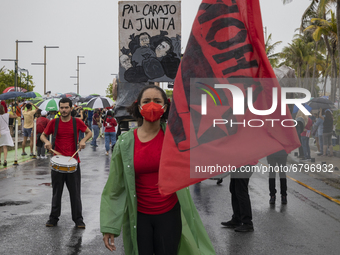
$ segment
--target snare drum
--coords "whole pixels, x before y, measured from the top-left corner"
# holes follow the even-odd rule
[[[51,168],[54,172],[55,171],[62,173],[72,173],[76,171],[77,171],[77,167],[78,163],[76,159],[69,157],[71,156],[54,155],[50,160]]]

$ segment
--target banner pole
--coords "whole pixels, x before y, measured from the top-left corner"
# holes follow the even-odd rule
[[[36,119],[34,119],[34,125],[33,130],[34,134],[33,139],[33,159],[37,159],[36,154],[36,137],[37,139],[36,132]]]
[[[15,119],[15,150],[14,161],[13,165],[18,165],[17,157],[18,143],[18,121],[19,120]]]

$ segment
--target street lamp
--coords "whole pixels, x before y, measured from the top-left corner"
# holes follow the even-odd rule
[[[18,44],[21,43],[33,43],[33,41],[22,41],[16,40],[16,59],[17,61],[15,63],[15,92],[18,84],[17,78],[18,80]]]
[[[27,69],[19,68],[21,72],[22,71],[27,72],[27,80],[26,78],[27,82],[27,93],[29,90],[28,91],[29,79],[29,71]]]
[[[87,64],[85,63],[79,63],[79,58],[84,58],[84,56],[77,56],[77,70],[76,70],[77,72],[77,76],[70,76],[70,78],[77,78],[77,84],[74,85],[77,85],[77,94],[79,94],[79,65],[82,64]]]
[[[14,68],[15,74],[15,79],[14,83],[15,91],[17,91],[17,87],[18,83],[17,81],[18,77],[18,44],[21,43],[31,43],[34,41],[22,41],[16,40],[16,59],[12,60],[14,59],[2,59],[2,61],[15,61],[15,70]]]
[[[59,46],[44,46],[44,63],[30,63],[33,65],[44,65],[44,96],[46,93],[46,49],[49,48],[59,48]]]

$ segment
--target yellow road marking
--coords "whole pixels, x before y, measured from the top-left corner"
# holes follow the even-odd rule
[[[287,175],[286,175],[288,178],[309,189],[315,192],[332,201],[340,205],[340,200],[338,200],[327,195],[307,185]],[[261,162],[259,162],[263,165],[267,165],[265,166],[269,167],[268,165]]]
[[[315,192],[332,201],[340,205],[340,200],[338,200],[327,195],[307,185],[287,175],[287,177],[301,185]]]

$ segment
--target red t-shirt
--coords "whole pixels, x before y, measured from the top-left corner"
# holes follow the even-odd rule
[[[96,112],[93,116],[92,125],[98,125],[98,124],[96,120],[97,119],[99,119],[99,116]],[[99,123],[99,120],[98,121]]]
[[[58,129],[56,137],[55,146],[54,150],[61,153],[62,155],[67,156],[71,156],[76,152],[75,147],[75,145],[72,118],[67,122],[63,122],[60,117],[60,119]],[[55,124],[56,119],[52,119],[49,123],[43,132],[47,135],[54,134]],[[79,131],[85,132],[87,128],[87,127],[82,120],[78,119],[76,119],[77,133],[77,142],[79,138]],[[75,157],[79,164],[80,162],[78,154]]]
[[[308,130],[307,131],[303,131],[301,134],[301,136],[307,136],[307,132],[309,129],[309,133],[313,124],[313,122],[309,117],[308,120],[307,124],[306,124],[304,129]]]
[[[115,126],[117,126],[117,122],[116,121],[113,117],[109,116],[107,116],[105,121],[104,124],[105,128],[105,132],[116,132],[115,130]]]
[[[36,123],[37,133],[43,133],[44,130],[48,124],[50,120],[45,117],[38,117]]]
[[[135,141],[134,150],[134,158],[135,178],[137,198],[137,210],[142,213],[155,215],[158,214],[162,214],[169,211],[174,207],[178,200],[176,193],[164,196],[159,193],[158,186],[158,182],[160,159],[164,136],[162,128],[156,136],[156,137],[149,141],[144,143],[139,140],[137,134],[137,128],[134,132]]]

